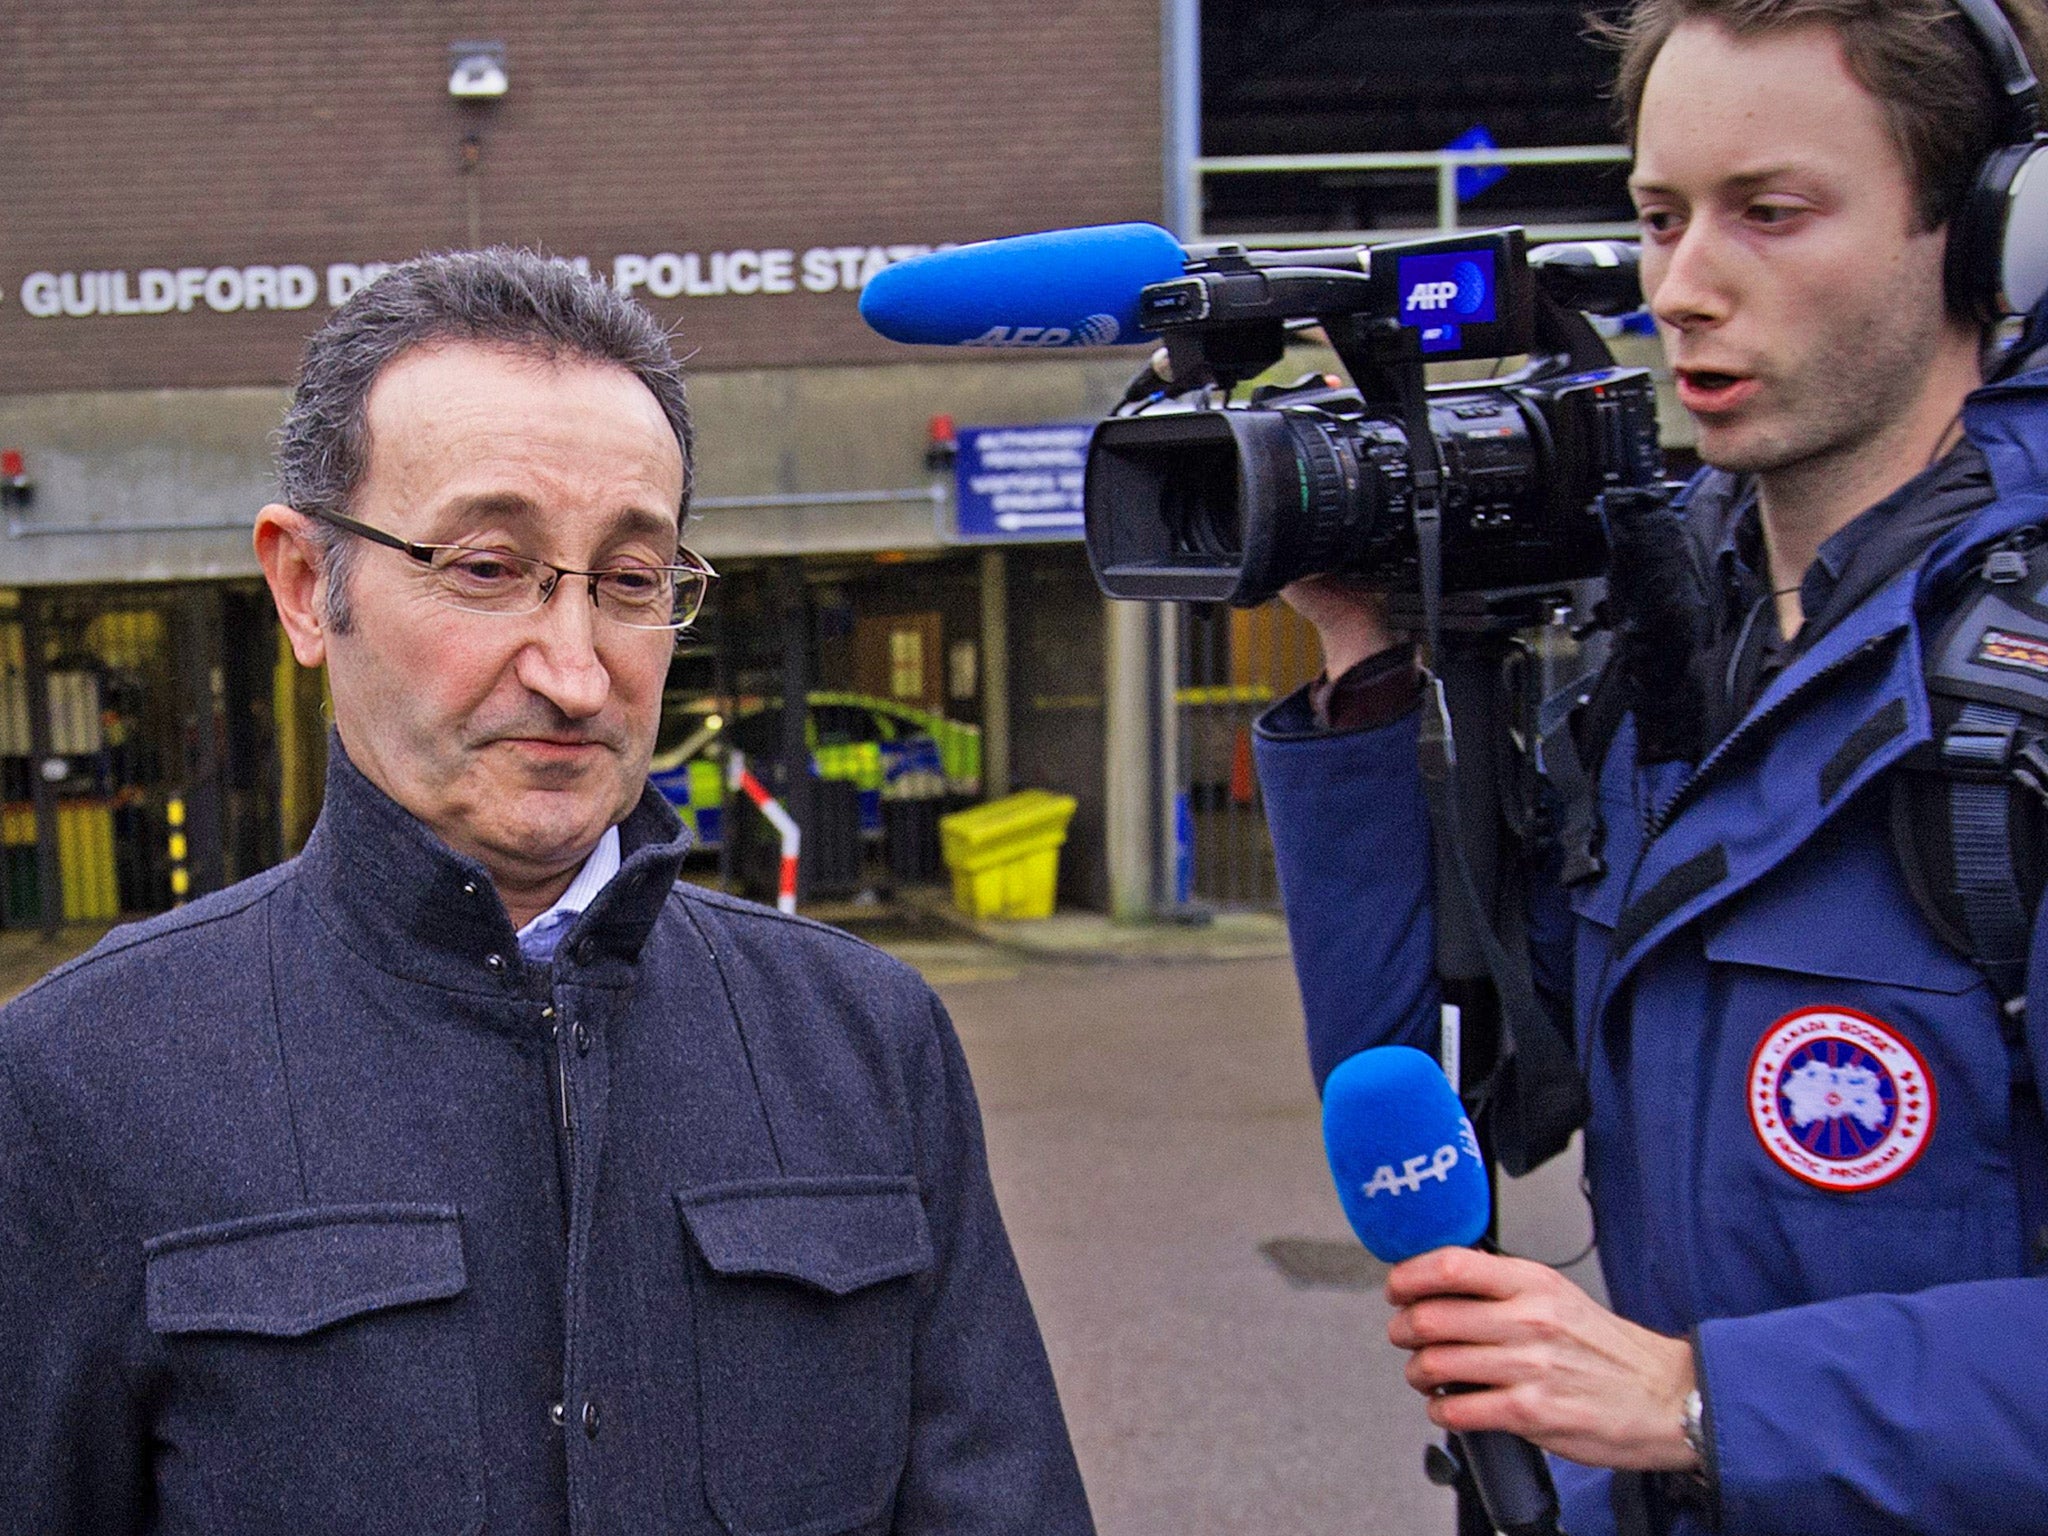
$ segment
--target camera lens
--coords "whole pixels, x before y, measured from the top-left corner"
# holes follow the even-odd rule
[[[1196,446],[1168,464],[1160,486],[1160,512],[1171,533],[1176,553],[1210,560],[1237,561],[1243,554],[1242,512],[1240,503],[1236,452],[1230,443]]]

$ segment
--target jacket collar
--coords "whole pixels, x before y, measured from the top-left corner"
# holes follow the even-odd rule
[[[336,734],[330,733],[325,796],[318,821],[298,862],[300,883],[349,946],[383,971],[433,984],[485,991],[521,991],[541,969],[521,960],[512,923],[484,866],[452,849],[354,767]],[[559,946],[551,969],[599,986],[627,983],[690,845],[690,835],[651,784],[620,827],[623,861],[619,872],[584,910]]]
[[[1600,987],[1598,1008],[1608,1008],[1646,955],[1678,928],[1699,919],[1788,859],[1872,780],[1934,734],[1921,657],[1920,619],[1943,584],[1972,566],[1979,550],[2024,526],[2048,522],[2048,458],[2038,447],[2048,406],[2048,369],[1980,389],[1965,406],[1965,429],[1986,457],[1998,498],[1936,541],[1925,558],[1867,598],[1777,677],[1701,769],[1691,804],[1652,845],[1626,856],[1633,869],[1617,912],[1615,950]],[[1695,516],[1725,514],[1728,481],[1704,479],[1691,488]],[[1795,699],[1830,672],[1829,684]],[[1781,718],[1771,730],[1760,724],[1770,714]],[[1615,751],[1634,749],[1618,737]]]

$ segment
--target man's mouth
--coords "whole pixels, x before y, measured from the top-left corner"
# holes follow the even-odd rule
[[[523,735],[498,738],[500,742],[542,757],[558,758],[571,757],[587,751],[597,750],[605,746],[604,742],[588,737],[564,737],[545,735]]]
[[[1676,371],[1677,391],[1681,402],[1689,411],[1710,413],[1727,410],[1746,401],[1757,387],[1755,379],[1749,376],[1712,369],[1687,367]]]

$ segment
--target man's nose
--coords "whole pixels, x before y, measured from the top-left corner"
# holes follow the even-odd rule
[[[611,678],[597,650],[603,621],[582,578],[573,576],[560,580],[543,605],[528,621],[534,628],[517,656],[516,673],[524,686],[555,704],[564,714],[572,718],[587,718],[599,712],[610,694]]]
[[[1709,220],[1695,218],[1673,242],[1652,253],[1645,252],[1646,297],[1653,316],[1663,324],[1682,331],[1725,320],[1731,308],[1726,253]]]

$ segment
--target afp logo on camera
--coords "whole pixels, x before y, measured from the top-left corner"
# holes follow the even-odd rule
[[[1445,321],[1470,324],[1492,323],[1496,318],[1496,290],[1493,252],[1487,248],[1405,256],[1399,259],[1398,288],[1401,320],[1412,326]]]

